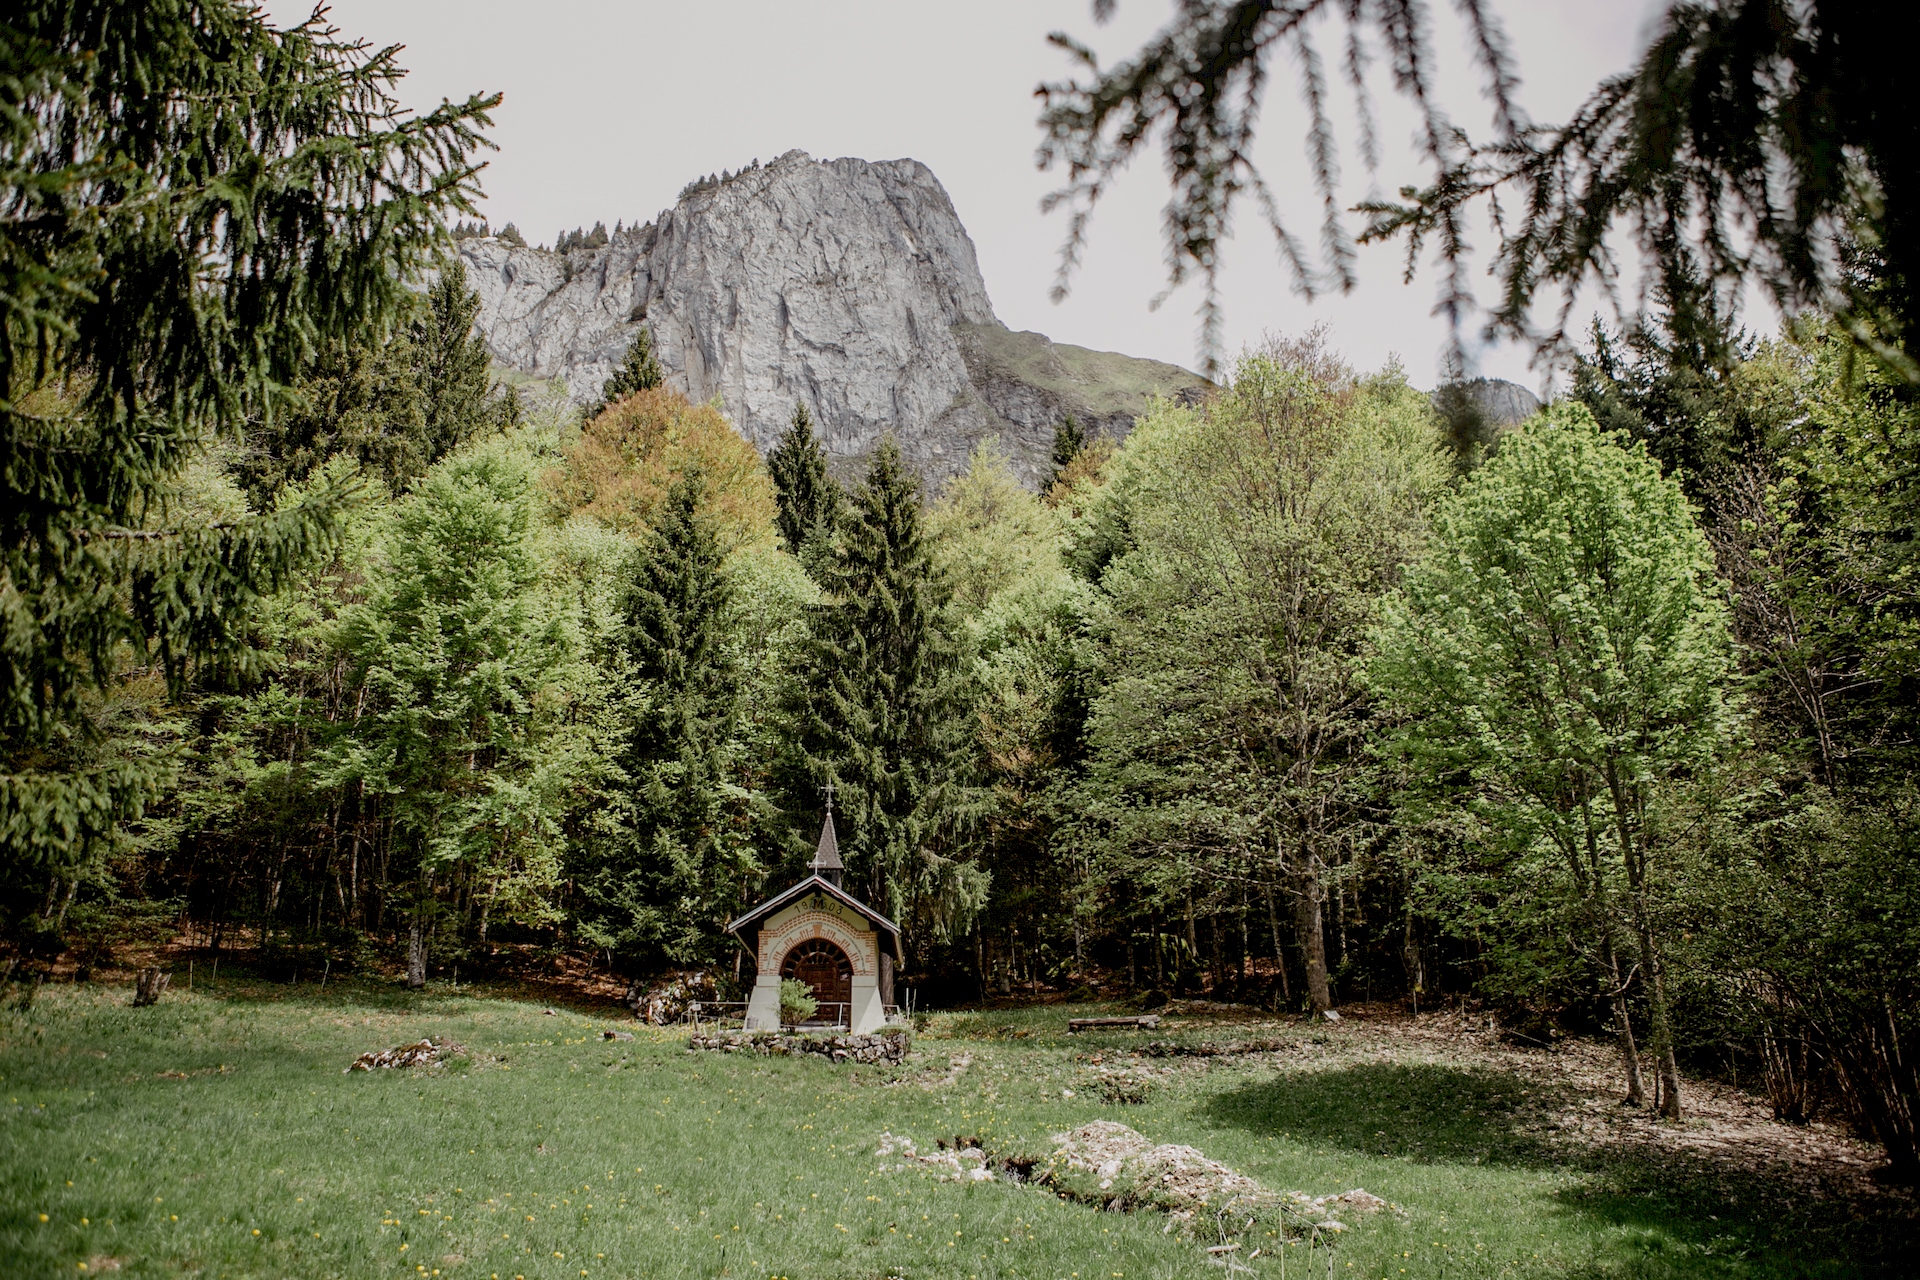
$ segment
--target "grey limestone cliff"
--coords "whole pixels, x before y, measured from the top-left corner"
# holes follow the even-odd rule
[[[559,254],[487,238],[463,239],[458,247],[481,303],[479,325],[498,363],[526,375],[563,379],[576,400],[589,401],[618,364],[637,326],[647,325],[671,385],[700,402],[717,396],[736,425],[764,451],[784,429],[796,401],[807,403],[836,467],[849,471],[890,431],[911,464],[933,481],[961,470],[974,443],[995,435],[1030,484],[1047,471],[1054,429],[1069,414],[1106,435],[1123,436],[1154,395],[1196,397],[1207,384],[1178,366],[1053,343],[1040,334],[1009,332],[993,314],[970,239],[938,179],[919,161],[816,160],[796,150],[718,182],[696,183],[651,224],[615,235],[607,246]]]

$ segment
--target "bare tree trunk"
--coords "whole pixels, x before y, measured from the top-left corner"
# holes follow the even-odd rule
[[[1414,917],[1410,900],[1405,907],[1406,922],[1403,949],[1403,963],[1406,969],[1413,1003],[1413,1011],[1417,1016],[1419,997],[1424,989],[1424,965],[1414,926]]]
[[[1210,912],[1210,938],[1209,977],[1211,985],[1216,992],[1222,987],[1226,976],[1223,949],[1223,929],[1217,912]]]
[[[1660,960],[1650,929],[1646,926],[1644,908],[1636,909],[1636,929],[1642,968],[1648,979],[1653,1045],[1658,1073],[1656,1105],[1658,1112],[1666,1119],[1677,1121],[1682,1118],[1677,1065],[1671,1023]]]
[[[1188,956],[1196,971],[1200,963],[1200,952],[1197,939],[1195,916],[1195,905],[1190,891],[1185,900],[1185,927]]]
[[[1344,966],[1347,959],[1347,942],[1346,931],[1347,904],[1344,882],[1340,882],[1336,887],[1334,904],[1335,908],[1334,918],[1336,945],[1336,964]]]
[[[79,882],[77,876],[68,882],[67,892],[60,902],[58,913],[53,923],[56,931],[64,926],[64,919],[71,905],[75,899]]]
[[[1602,945],[1604,962],[1612,981],[1611,1001],[1617,1030],[1617,1038],[1627,1082],[1626,1104],[1636,1106],[1645,1105],[1645,1092],[1637,1049],[1631,1027],[1630,1015],[1626,999],[1626,985],[1619,971],[1618,957],[1614,947],[1611,925],[1603,923]]]
[[[1250,956],[1249,921],[1249,909],[1247,895],[1243,889],[1238,915],[1239,933],[1239,951],[1237,959],[1238,975],[1238,984],[1243,991],[1247,984]]]
[[[1330,1009],[1331,1003],[1323,926],[1324,889],[1310,873],[1300,877],[1296,898],[1297,921],[1303,953],[1307,992],[1311,1013],[1315,1016],[1323,1015]]]
[[[1277,913],[1272,885],[1267,885],[1265,891],[1266,903],[1276,962],[1280,981],[1282,1001],[1291,1004],[1290,982],[1287,963],[1278,923]]]
[[[406,972],[406,986],[411,989],[421,989],[426,983],[427,958],[425,917],[425,909],[423,904],[416,908],[410,923]]]

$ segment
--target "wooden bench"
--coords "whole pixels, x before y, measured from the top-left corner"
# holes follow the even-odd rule
[[[1160,1016],[1155,1014],[1136,1016],[1083,1018],[1069,1019],[1068,1030],[1070,1034],[1085,1030],[1111,1028],[1144,1029],[1157,1029],[1160,1022]]]

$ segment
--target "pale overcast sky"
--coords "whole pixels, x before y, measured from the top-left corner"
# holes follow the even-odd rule
[[[334,0],[331,17],[345,33],[406,45],[404,101],[417,108],[479,90],[504,92],[487,173],[485,213],[496,228],[512,220],[533,243],[550,243],[562,228],[652,220],[692,178],[800,148],[817,157],[918,158],[943,182],[975,243],[990,296],[1003,323],[1069,343],[1195,365],[1197,288],[1189,286],[1152,312],[1165,280],[1159,216],[1167,191],[1157,152],[1130,172],[1100,209],[1072,297],[1057,306],[1047,298],[1065,221],[1037,207],[1058,176],[1036,171],[1036,83],[1068,75],[1068,62],[1044,37],[1064,28],[1112,60],[1133,50],[1170,16],[1168,0],[1122,0],[1115,21],[1096,27],[1087,0],[817,0],[813,3],[576,0],[540,5],[494,0]],[[1224,275],[1229,347],[1326,321],[1336,347],[1367,368],[1398,354],[1419,386],[1433,383],[1445,338],[1444,323],[1430,315],[1438,283],[1429,271],[1404,287],[1398,246],[1364,251],[1357,291],[1308,303],[1296,294],[1252,203],[1241,208]],[[1535,120],[1557,122],[1604,76],[1628,66],[1659,0],[1495,0],[1525,77],[1520,99]],[[1318,234],[1292,65],[1276,64],[1259,156],[1303,240]],[[1422,176],[1411,147],[1412,116],[1377,76],[1386,167],[1371,183],[1347,134],[1347,204]],[[1439,0],[1438,46],[1449,105],[1464,123],[1485,134],[1486,115],[1452,7]],[[1540,387],[1525,350],[1505,347],[1479,352],[1480,372]],[[304,16],[305,7],[276,0],[267,7],[281,22]]]

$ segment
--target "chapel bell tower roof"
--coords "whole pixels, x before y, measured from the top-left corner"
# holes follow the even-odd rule
[[[829,791],[825,816],[816,852],[810,867],[814,874],[838,887],[841,883],[844,867],[838,853],[836,833],[833,820],[831,792]]]

